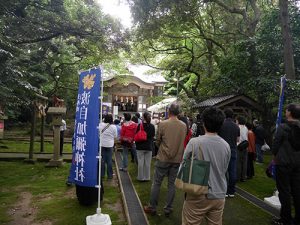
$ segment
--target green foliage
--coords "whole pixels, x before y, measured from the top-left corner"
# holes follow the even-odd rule
[[[166,97],[163,96],[152,96],[147,99],[149,101],[146,103],[150,104],[151,103],[153,105],[161,101]]]
[[[0,143],[0,152],[17,152],[28,153],[28,151],[30,143],[29,141],[23,141],[5,140],[1,140]],[[44,152],[47,153],[53,153],[53,143],[49,141],[45,141],[44,144]],[[64,153],[72,153],[72,147],[70,143],[65,143],[64,146]],[[40,153],[40,142],[38,141],[37,140],[34,144],[34,153]]]
[[[258,25],[262,18],[261,14],[265,15],[274,8],[274,2],[267,4],[267,1],[256,2],[250,5],[242,1],[218,1],[210,0],[204,1],[192,0],[176,1],[178,0],[158,1],[131,0],[132,8],[134,18],[138,25],[135,34],[135,47],[138,53],[135,57],[139,58],[166,71],[167,79],[171,81],[175,78],[179,78],[179,92],[184,91],[187,97],[197,100],[201,99],[212,94],[221,94],[229,91],[224,88],[214,88],[214,83],[210,83],[216,80],[220,80],[220,76],[224,79],[225,87],[229,86],[237,93],[243,92],[245,88],[239,84],[244,82],[244,77],[252,79],[256,77],[256,71],[260,69],[257,65],[256,51],[257,37],[255,36]],[[176,82],[170,82],[167,86],[167,93],[174,94],[176,89]],[[223,74],[224,69],[228,72],[230,69],[230,74]],[[238,83],[233,79],[239,79]]]
[[[10,116],[14,118],[20,114],[20,105],[24,105],[28,107],[37,93],[50,97],[54,94],[66,100],[67,107],[73,106],[77,88],[78,71],[107,63],[109,65],[112,60],[117,63],[119,60],[118,54],[120,49],[127,47],[126,40],[128,33],[124,31],[119,22],[107,15],[104,15],[98,5],[92,2],[70,0],[42,1],[33,1],[29,0],[19,1],[11,1],[1,2],[0,7],[0,15],[2,19],[0,23],[1,34],[0,35],[0,57],[1,61],[0,68],[0,105],[5,107],[6,111],[11,112]]]
[[[255,167],[255,176],[253,179],[247,180],[247,182],[238,183],[238,187],[239,187],[257,197],[262,200],[266,197],[272,196],[274,191],[276,190],[276,184],[275,180],[266,176],[265,171],[272,159],[272,155],[268,153],[264,155],[264,164],[256,164]]]
[[[243,40],[236,43],[222,60],[220,64],[220,74],[216,76],[215,80],[213,83],[216,89],[224,93],[243,93],[252,96],[267,108],[277,106],[280,84],[280,75],[284,74],[283,59],[282,55],[283,47],[278,16],[278,9],[275,9],[266,14],[259,30],[255,38],[248,40]],[[291,18],[294,38],[296,43],[299,41],[299,25],[300,21],[298,16],[299,12],[299,8],[292,8]],[[300,89],[299,82],[295,81],[287,81],[287,100],[290,101],[296,96]],[[295,58],[300,57],[298,48],[300,47],[295,45]],[[299,64],[295,64],[296,71],[299,71]],[[296,72],[296,73],[299,78],[300,74]]]
[[[273,120],[274,112],[278,102],[280,76],[284,74],[283,53],[283,44],[277,1],[256,1],[255,5],[247,5],[242,1],[221,1],[209,0],[205,1],[189,0],[180,1],[172,0],[158,2],[154,1],[131,0],[134,18],[138,24],[135,35],[136,39],[135,47],[139,50],[137,57],[144,59],[149,63],[165,70],[166,78],[169,82],[166,86],[166,93],[175,95],[177,91],[174,78],[179,79],[179,92],[184,91],[187,97],[199,101],[215,95],[240,94],[246,94],[257,100],[266,110],[269,120]],[[291,26],[294,42],[295,64],[297,77],[299,78],[299,53],[300,39],[299,28],[300,24],[299,8],[291,2],[290,13]],[[288,81],[287,98],[296,97],[299,89],[298,82]]]

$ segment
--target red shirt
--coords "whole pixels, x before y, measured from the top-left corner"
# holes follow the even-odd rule
[[[255,135],[253,131],[252,130],[248,130],[248,143],[249,141],[248,152],[256,153],[254,152],[256,152],[255,149]]]
[[[192,136],[192,129],[189,129],[188,133],[185,138],[184,143],[184,149],[185,149],[188,143]]]

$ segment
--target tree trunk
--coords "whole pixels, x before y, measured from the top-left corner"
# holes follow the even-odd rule
[[[284,59],[285,71],[287,79],[290,79],[295,80],[295,74],[294,59],[293,54],[292,39],[291,35],[289,22],[288,5],[288,0],[279,0],[280,15],[282,32],[283,37],[284,51]]]
[[[41,127],[40,142],[40,152],[44,152],[44,129],[45,117],[42,112],[41,115],[42,113],[41,118]]]
[[[211,77],[213,73],[213,45],[211,41],[210,40],[206,40],[206,44],[207,48],[209,54],[207,55],[208,63],[207,73],[208,77]]]
[[[36,109],[35,102],[33,102],[32,105],[32,113],[31,130],[30,140],[29,153],[29,160],[32,160],[33,158],[34,147],[35,137],[36,120]]]

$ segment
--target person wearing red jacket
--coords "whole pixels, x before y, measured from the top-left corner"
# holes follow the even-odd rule
[[[179,120],[183,122],[186,126],[187,127],[187,131],[184,142],[184,149],[185,149],[188,143],[192,137],[192,130],[193,129],[189,128],[188,120],[187,117],[181,115],[180,117],[179,115]]]
[[[252,129],[254,129],[253,128],[252,124],[248,123],[246,125],[248,129],[248,140],[249,144],[248,149],[248,155],[247,172],[247,179],[251,179],[254,175],[254,167],[253,162],[254,162],[256,158],[255,154],[256,155],[255,137],[255,135]]]
[[[121,144],[123,148],[122,157],[123,158],[122,163],[122,167],[119,169],[122,171],[127,171],[128,163],[128,150],[131,149],[134,143],[134,138],[138,124],[130,120],[131,119],[131,115],[128,113],[124,113],[124,118],[125,122],[123,124],[121,128],[120,137]]]

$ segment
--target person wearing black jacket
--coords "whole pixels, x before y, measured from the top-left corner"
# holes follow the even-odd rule
[[[240,136],[240,130],[239,126],[235,123],[233,119],[234,115],[233,110],[230,108],[226,108],[224,111],[226,118],[219,132],[219,136],[223,138],[229,145],[231,150],[231,155],[230,162],[228,168],[228,181],[227,196],[230,197],[234,197],[235,195],[236,188],[237,168],[237,143],[239,142]]]
[[[257,158],[256,160],[258,164],[262,164],[263,162],[263,151],[261,149],[262,147],[265,143],[266,134],[265,130],[258,120],[254,120],[253,123],[254,126],[253,131],[255,135],[255,139],[256,151]]]
[[[146,112],[144,112],[143,117],[143,122],[139,124],[137,128],[137,133],[140,129],[142,123],[143,128],[147,135],[147,140],[145,141],[140,142],[136,142],[137,157],[138,163],[138,173],[137,180],[142,181],[149,181],[150,179],[150,171],[152,155],[153,145],[153,141],[155,134],[155,130],[154,125],[150,123],[151,121],[151,117],[150,113]]]
[[[300,104],[291,104],[287,106],[286,113],[287,122],[278,126],[274,139],[272,148],[272,152],[274,156],[276,167],[276,185],[279,192],[279,199],[281,204],[280,219],[274,219],[272,224],[283,225],[300,225],[300,152],[299,145],[294,145],[299,142],[299,135],[295,135],[294,134],[296,131],[299,134],[300,126]],[[294,222],[291,213],[291,198],[293,198],[295,209],[295,215]]]

